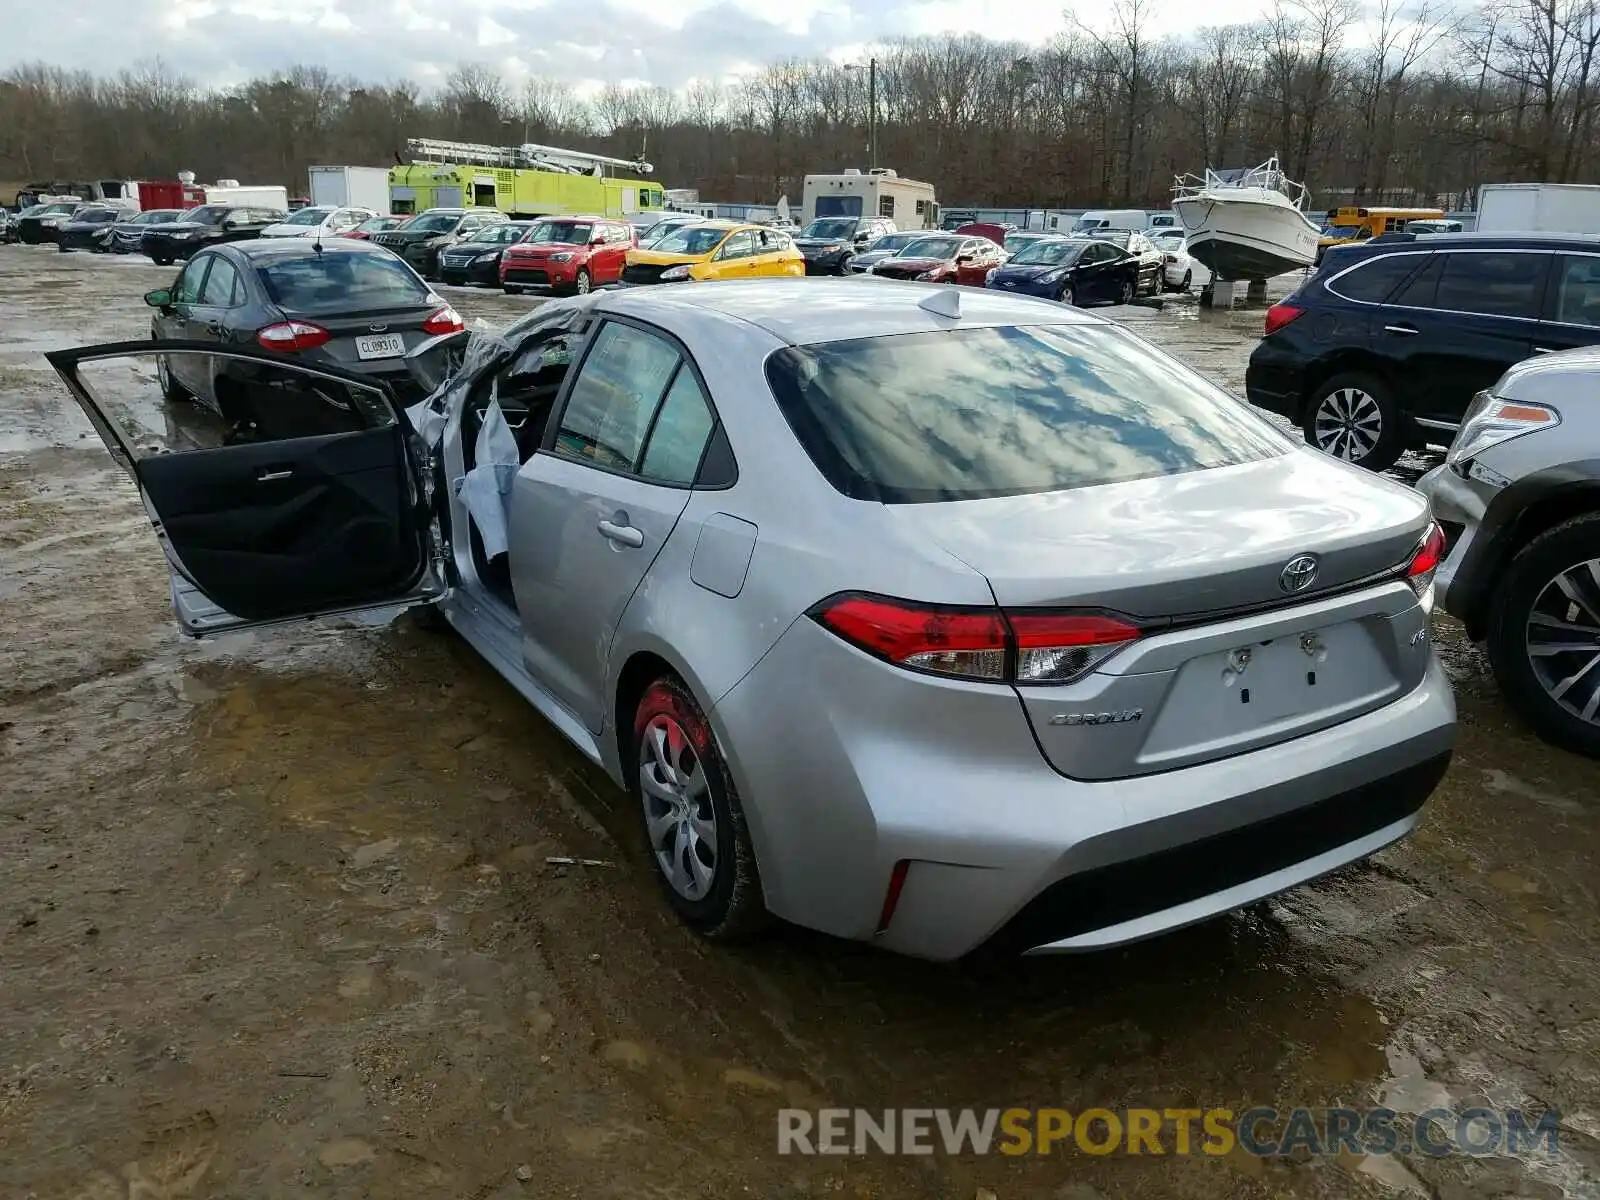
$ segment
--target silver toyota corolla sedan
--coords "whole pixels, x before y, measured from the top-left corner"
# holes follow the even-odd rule
[[[459,334],[412,353],[427,399],[396,397],[370,378],[215,344],[123,343],[50,355],[115,456],[136,478],[172,568],[174,608],[190,635],[408,602],[447,622],[570,740],[634,795],[652,869],[681,919],[708,937],[749,931],[770,915],[910,954],[948,960],[985,945],[1021,952],[1081,951],[1141,939],[1253,902],[1368,855],[1412,830],[1452,751],[1454,700],[1428,639],[1432,581],[1443,540],[1418,494],[1300,446],[1200,376],[1115,324],[1046,302],[917,284],[765,280],[629,290],[552,303],[500,333]],[[264,419],[152,450],[127,424],[110,361],[200,353]]]

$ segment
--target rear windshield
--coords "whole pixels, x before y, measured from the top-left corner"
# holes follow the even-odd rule
[[[835,488],[849,497],[891,503],[921,503],[1046,492],[1182,473],[1281,455],[1291,447],[1285,438],[1222,390],[1117,328],[1056,325],[990,328],[891,336],[791,347],[769,357],[766,374],[782,412],[814,463]]]
[[[309,253],[304,256],[276,260],[257,269],[272,301],[287,312],[296,314],[325,313],[347,309],[360,311],[390,307],[421,306],[430,295],[427,286],[405,265],[386,253]]]

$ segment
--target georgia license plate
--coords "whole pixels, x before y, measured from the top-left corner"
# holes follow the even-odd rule
[[[358,359],[365,360],[398,357],[403,355],[405,351],[403,339],[397,334],[359,336],[356,340]]]

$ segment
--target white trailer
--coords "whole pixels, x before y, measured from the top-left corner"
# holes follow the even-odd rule
[[[902,230],[932,229],[937,226],[938,212],[933,185],[900,177],[892,170],[881,167],[865,173],[851,167],[840,174],[806,175],[803,182],[802,224],[807,224],[819,217],[888,217]]]
[[[204,186],[205,202],[209,204],[227,204],[251,206],[288,211],[288,198],[286,188],[280,185],[258,186],[241,186],[237,180],[221,180],[214,184]]]
[[[1600,234],[1600,185],[1522,183],[1518,184],[1485,184],[1479,188],[1476,232],[1558,232]]]
[[[388,214],[390,209],[389,168],[354,166],[311,166],[309,170],[309,196],[312,204],[339,207],[360,207],[381,214]]]

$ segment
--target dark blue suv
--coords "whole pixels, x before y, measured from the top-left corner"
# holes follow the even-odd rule
[[[1298,421],[1310,445],[1376,471],[1391,466],[1406,449],[1450,442],[1474,394],[1494,383],[1509,366],[1534,354],[1600,343],[1600,236],[1556,234],[1398,235],[1329,251],[1322,266],[1306,283],[1267,312],[1265,336],[1252,353],[1245,379],[1250,403]]]

